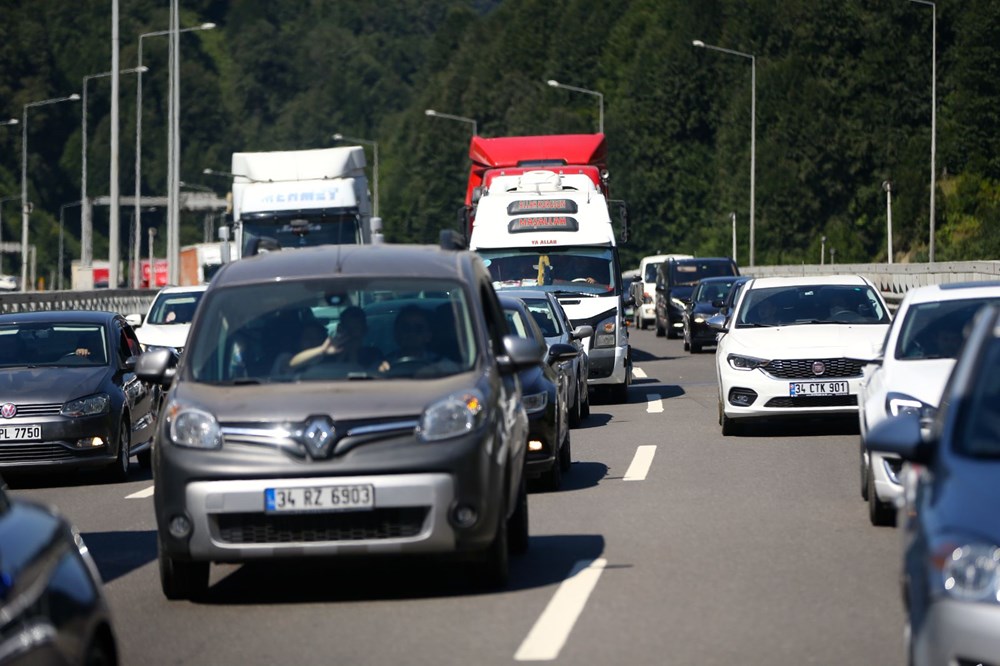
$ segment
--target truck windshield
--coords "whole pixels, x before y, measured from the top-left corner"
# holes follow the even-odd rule
[[[536,287],[555,292],[575,292],[597,296],[619,294],[620,279],[613,248],[603,247],[550,247],[543,249],[530,248],[495,250],[479,250],[491,274],[495,289],[526,287]]]
[[[360,224],[357,216],[351,212],[340,215],[311,216],[307,215],[288,216],[246,217],[242,219],[242,256],[250,256],[260,252],[281,249],[290,249],[331,244],[361,244]]]

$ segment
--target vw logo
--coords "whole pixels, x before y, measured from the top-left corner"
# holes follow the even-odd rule
[[[17,415],[17,407],[12,403],[4,403],[0,408],[0,416],[7,419],[12,418]]]
[[[315,459],[328,457],[336,438],[336,429],[329,417],[314,417],[308,421],[302,433],[302,439],[311,457]]]
[[[819,376],[823,375],[826,370],[825,364],[821,361],[813,361],[811,368],[814,375]]]

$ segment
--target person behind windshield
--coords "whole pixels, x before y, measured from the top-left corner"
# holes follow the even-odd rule
[[[336,335],[325,337],[320,344],[305,349],[294,355],[288,363],[292,369],[315,359],[320,359],[342,363],[349,363],[367,367],[376,367],[382,360],[382,354],[376,347],[366,344],[367,320],[363,310],[356,306],[350,306],[341,313]]]
[[[432,322],[427,312],[418,306],[408,305],[401,309],[394,322],[394,336],[398,348],[388,356],[388,362],[394,362],[419,361],[432,362],[439,360],[438,355],[430,349],[433,338]]]
[[[753,316],[749,323],[768,325],[775,325],[779,323],[777,317],[779,311],[772,297],[762,301],[755,306],[753,312]]]

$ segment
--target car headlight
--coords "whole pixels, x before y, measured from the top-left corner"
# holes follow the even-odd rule
[[[594,347],[615,347],[617,339],[617,328],[616,317],[612,316],[602,321],[595,327],[594,340]]]
[[[522,403],[527,413],[530,414],[536,413],[544,410],[547,405],[548,399],[548,393],[544,391],[539,393],[522,396]]]
[[[886,395],[886,413],[892,416],[897,416],[901,414],[912,414],[917,416],[921,416],[925,406],[923,402],[911,396],[901,393],[891,392]]]
[[[73,417],[95,416],[108,413],[110,406],[110,397],[105,393],[88,396],[70,401],[64,404],[60,412],[62,416]]]
[[[425,441],[436,441],[456,437],[473,431],[480,425],[485,417],[484,399],[481,393],[474,391],[452,394],[427,407],[420,418],[417,430],[418,437]]]
[[[727,360],[730,366],[734,369],[742,371],[749,371],[761,368],[769,363],[769,360],[748,356],[733,354],[729,354]]]
[[[1000,603],[1000,547],[979,543],[971,543],[955,547],[953,544],[944,544],[936,552],[934,562],[940,572],[940,581],[945,595],[964,601]]]
[[[172,443],[182,447],[202,449],[219,449],[222,445],[222,433],[218,422],[212,414],[196,408],[186,407],[173,403],[167,409],[169,428],[169,436]]]
[[[694,323],[701,324],[705,322],[706,318],[702,315],[696,315],[693,319]]]

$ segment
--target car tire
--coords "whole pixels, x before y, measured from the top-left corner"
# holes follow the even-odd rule
[[[867,477],[869,518],[872,525],[877,526],[894,526],[896,521],[895,507],[891,504],[879,500],[875,487],[872,468],[869,465]]]
[[[684,338],[683,346],[683,350],[688,352],[691,348],[690,343],[689,343],[686,335],[682,337]]]
[[[664,337],[666,333],[664,328],[658,316],[655,319],[655,333],[656,337]]]
[[[581,420],[584,419],[589,418],[590,414],[590,389],[588,384],[584,382],[582,389],[584,400],[581,406]]]
[[[701,344],[692,342],[689,346],[690,352],[693,354],[698,354],[702,352],[703,348]]]
[[[611,385],[608,389],[612,403],[619,404],[624,404],[628,402],[628,382],[621,382],[623,383]]]
[[[210,562],[181,561],[172,558],[164,552],[162,545],[160,545],[158,554],[161,588],[166,598],[170,600],[196,600],[203,597],[207,592],[209,580]]]
[[[114,640],[110,631],[99,628],[91,639],[83,656],[83,666],[115,666],[119,662]]]
[[[117,445],[117,453],[115,461],[109,466],[107,476],[109,481],[115,483],[120,483],[128,480],[129,461],[130,457],[129,453],[131,434],[131,429],[126,418],[124,418],[120,421]]]
[[[582,408],[581,401],[582,403],[581,389],[577,387],[574,403],[569,409],[569,426],[572,428],[580,427],[582,415]]]
[[[558,464],[562,472],[565,473],[570,471],[572,462],[571,437],[569,430],[567,430],[565,434],[564,440],[559,453],[558,460]]]
[[[141,452],[136,455],[139,465],[141,469],[147,470],[151,469],[152,463],[151,455],[152,451],[148,449]]]
[[[723,436],[732,436],[738,434],[740,429],[735,420],[725,415],[721,400],[720,400],[718,405],[719,417],[719,422]]]
[[[516,501],[518,506],[507,522],[508,543],[510,554],[519,555],[525,553],[529,547],[529,512],[526,475],[522,473]]]
[[[859,466],[860,486],[861,496],[864,501],[868,501],[869,497],[868,472],[868,467],[865,456],[865,447],[864,440],[859,438],[860,443],[859,460]]]
[[[509,565],[508,522],[505,518],[505,513],[501,513],[498,519],[497,531],[491,544],[481,555],[481,559],[475,565],[476,582],[489,589],[502,589],[506,587],[509,579]]]
[[[560,490],[562,485],[562,471],[560,463],[561,447],[560,451],[556,453],[552,466],[542,474],[541,478],[543,487],[550,492],[555,492]]]

